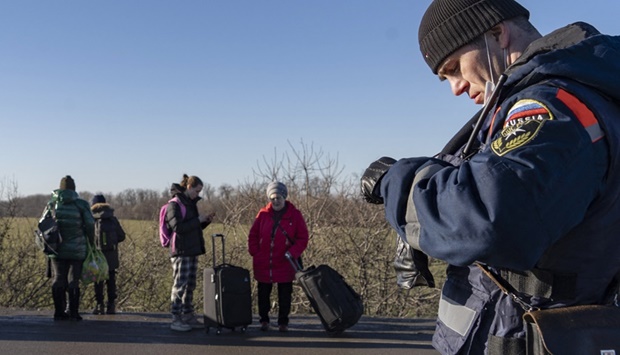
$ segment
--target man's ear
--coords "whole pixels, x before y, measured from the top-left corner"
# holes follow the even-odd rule
[[[501,49],[508,48],[510,42],[510,26],[507,25],[506,22],[502,22],[490,29],[490,32],[495,41],[497,41]]]

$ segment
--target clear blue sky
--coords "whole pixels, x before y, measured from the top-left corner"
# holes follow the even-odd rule
[[[78,191],[114,193],[133,188],[164,190],[184,174],[197,175],[216,188],[224,183],[235,185],[253,179],[252,171],[265,159],[289,151],[289,142],[299,148],[301,140],[338,159],[347,176],[360,175],[370,162],[385,154],[397,158],[435,154],[478,108],[465,97],[452,97],[447,83],[439,83],[422,60],[417,43],[418,24],[430,0],[200,0],[174,1],[150,0],[0,0],[0,179],[17,182],[19,195],[51,192],[66,173],[75,177]],[[577,20],[588,21],[604,33],[620,34],[620,1],[522,0],[532,13],[531,20],[543,34]]]

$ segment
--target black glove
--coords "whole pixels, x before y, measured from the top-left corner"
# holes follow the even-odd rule
[[[395,258],[393,264],[397,278],[397,285],[404,289],[410,289],[416,286],[427,286],[433,288],[435,287],[434,279],[428,267],[428,256],[422,252],[414,249],[397,235],[397,249]]]
[[[361,179],[361,193],[367,202],[377,204],[383,204],[384,202],[379,190],[380,186],[379,182],[383,176],[387,171],[396,161],[395,159],[388,157],[382,157],[371,164],[365,171]]]

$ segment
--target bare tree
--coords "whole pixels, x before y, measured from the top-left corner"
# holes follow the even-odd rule
[[[0,183],[0,253],[3,249],[12,226],[15,219],[19,213],[19,206],[17,202],[18,188],[16,181],[5,178]]]

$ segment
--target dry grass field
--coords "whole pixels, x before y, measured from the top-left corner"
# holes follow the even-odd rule
[[[388,228],[375,229],[331,227],[314,230],[307,250],[304,255],[304,265],[329,264],[341,273],[352,287],[363,296],[366,315],[400,317],[426,317],[435,315],[439,289],[421,288],[405,291],[396,286],[394,272],[391,265],[395,247],[394,236]],[[172,276],[167,250],[159,245],[157,221],[120,220],[127,233],[127,239],[120,244],[121,264],[117,277],[119,298],[117,302],[119,311],[133,312],[168,311]],[[34,309],[51,309],[50,280],[46,275],[47,259],[34,245],[33,233],[36,223],[35,218],[2,218],[0,224],[0,306]],[[251,269],[251,257],[247,254],[246,241],[249,226],[236,226],[213,224],[204,231],[207,253],[200,257],[200,269],[213,265],[211,234],[220,233],[226,235],[226,263]],[[292,313],[301,314],[312,313],[310,306],[300,288],[295,286]],[[90,311],[94,304],[94,294],[92,285],[83,289],[82,308],[84,312]],[[434,260],[431,265],[438,287],[443,283],[444,265]],[[194,299],[198,312],[202,312],[202,277],[199,277]],[[216,263],[222,263],[220,244],[216,243]]]

